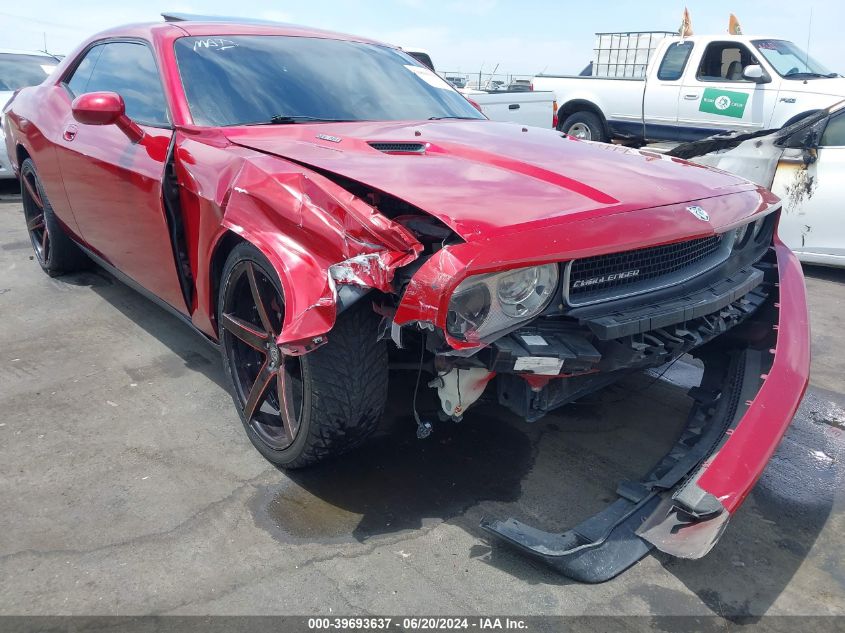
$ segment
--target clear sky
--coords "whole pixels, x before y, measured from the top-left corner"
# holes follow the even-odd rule
[[[498,64],[499,72],[533,74],[541,71],[566,73],[579,71],[591,58],[595,31],[676,30],[685,5],[689,8],[696,34],[725,32],[731,11],[737,15],[745,33],[782,37],[806,47],[812,9],[810,54],[830,69],[845,74],[845,2],[829,0],[750,0],[740,1],[709,0],[569,1],[511,0],[324,0],[263,2],[256,0],[118,0],[33,0],[29,2],[4,2],[0,7],[0,47],[42,49],[44,35],[50,52],[69,53],[86,36],[109,27],[130,22],[159,20],[162,10],[270,19],[359,34],[409,48],[427,48],[438,69],[466,72],[490,71]]]

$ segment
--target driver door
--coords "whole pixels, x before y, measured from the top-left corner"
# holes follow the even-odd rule
[[[771,117],[777,98],[777,92],[772,83],[756,83],[743,77],[742,72],[745,66],[760,63],[744,43],[735,41],[722,42],[711,42],[705,50],[698,68],[686,73],[680,96],[678,116],[679,125],[693,131],[700,138],[726,130],[736,130],[749,131],[760,130]]]
[[[66,192],[83,239],[96,254],[156,296],[183,313],[188,311],[177,274],[167,217],[163,206],[162,183],[172,131],[160,79],[152,51],[146,43],[138,41],[108,41],[89,48],[71,74],[63,81],[71,99],[84,93],[104,91],[116,92],[124,99],[127,116],[140,126],[145,135],[140,142],[133,142],[116,125],[86,125],[74,121],[69,102],[64,116],[63,134],[57,143],[58,159]]]

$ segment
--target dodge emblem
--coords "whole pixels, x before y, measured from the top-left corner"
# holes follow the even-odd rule
[[[704,221],[709,221],[710,217],[708,213],[700,206],[688,206],[686,209],[698,219]]]

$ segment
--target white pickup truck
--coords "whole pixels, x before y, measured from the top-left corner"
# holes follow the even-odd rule
[[[458,90],[486,116],[492,121],[511,122],[534,127],[553,128],[555,120],[555,105],[554,94],[550,91],[533,90],[529,91],[483,91],[463,87]],[[405,52],[431,70],[436,73],[430,54],[423,49],[411,48],[403,48]],[[454,77],[449,83],[454,88]]]
[[[811,112],[828,107],[845,98],[845,78],[824,68],[793,43],[779,38],[721,34],[704,36],[666,37],[659,42],[651,55],[643,78],[625,78],[539,75],[532,80],[534,90],[554,91],[558,106],[558,128],[581,139],[604,141],[617,138],[635,141],[692,141],[726,131],[750,131],[779,128]]]
[[[462,94],[480,107],[481,111],[491,120],[518,123],[529,126],[537,127],[552,128],[554,124],[555,108],[554,94],[549,91],[482,91],[470,89],[458,89]]]

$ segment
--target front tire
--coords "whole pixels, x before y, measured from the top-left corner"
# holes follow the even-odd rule
[[[50,204],[31,159],[26,158],[21,165],[20,176],[20,186],[26,224],[37,262],[48,275],[57,276],[85,269],[90,265],[90,261],[78,246],[70,239],[57,219]]]
[[[573,137],[583,140],[590,140],[600,142],[607,142],[608,138],[601,120],[596,114],[586,111],[581,111],[568,116],[561,125],[560,130]]]
[[[387,396],[388,370],[386,344],[377,340],[378,318],[367,301],[359,302],[340,315],[328,336],[328,343],[302,356],[286,356],[275,344],[284,319],[284,293],[273,268],[260,251],[250,244],[242,243],[233,249],[224,266],[218,299],[218,321],[221,351],[234,402],[250,440],[263,456],[275,465],[286,468],[301,468],[345,452],[359,445],[375,431],[384,409]]]

